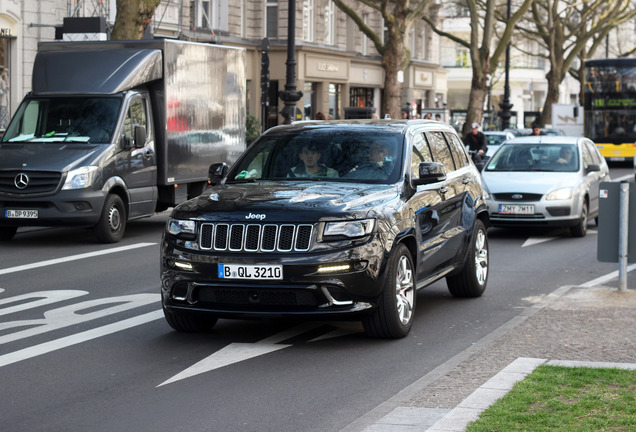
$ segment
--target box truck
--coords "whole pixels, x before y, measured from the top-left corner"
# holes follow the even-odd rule
[[[212,161],[224,160],[231,164],[245,149],[246,83],[245,51],[239,48],[174,40],[142,40],[138,41],[66,42],[40,43],[34,64],[31,90],[22,101],[0,141],[0,240],[11,240],[20,226],[75,226],[92,227],[99,242],[116,243],[122,238],[128,220],[150,216],[200,194],[207,184],[208,168]]]

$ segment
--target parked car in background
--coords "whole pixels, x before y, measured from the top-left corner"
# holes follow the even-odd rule
[[[503,130],[506,132],[512,133],[514,137],[525,136],[531,136],[533,129],[529,128],[522,128],[518,129],[512,128]],[[565,136],[565,132],[559,129],[541,128],[541,135],[560,136]]]
[[[167,324],[179,331],[197,331],[212,328],[219,318],[284,317],[312,319],[359,320],[370,337],[403,338],[410,330],[415,314],[417,290],[445,277],[451,295],[458,297],[479,297],[486,288],[488,273],[487,213],[481,179],[452,126],[430,121],[354,120],[327,122],[300,122],[267,130],[246,151],[230,170],[224,162],[210,166],[211,187],[200,196],[177,207],[169,217],[161,245],[161,299]]]
[[[506,141],[515,137],[511,132],[501,131],[485,131],[483,132],[486,137],[488,149],[486,156],[490,157],[494,154],[501,144],[502,144]]]
[[[588,219],[597,217],[599,209],[599,186],[601,182],[610,181],[608,165],[592,141],[587,138],[543,135],[514,138],[503,144],[482,171],[482,178],[489,195],[487,199],[489,213],[492,226],[564,226],[570,228],[571,235],[578,237],[586,236]]]

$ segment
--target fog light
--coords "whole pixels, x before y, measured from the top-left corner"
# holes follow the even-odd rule
[[[184,269],[182,270],[187,270],[191,271],[193,268],[192,264],[187,262],[183,262],[175,261],[174,265],[179,268]]]
[[[320,266],[317,271],[317,273],[334,273],[346,271],[350,270],[351,266],[350,264],[341,264],[337,265],[328,265]]]

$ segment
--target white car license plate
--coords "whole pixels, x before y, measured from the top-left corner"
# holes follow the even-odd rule
[[[499,207],[499,214],[526,215],[530,215],[535,213],[534,205],[508,205],[501,204]]]
[[[5,213],[5,217],[8,218],[20,218],[37,219],[39,215],[38,210],[6,210]]]
[[[218,277],[221,279],[245,279],[268,280],[282,280],[283,276],[283,272],[282,265],[246,265],[224,264],[218,264]]]

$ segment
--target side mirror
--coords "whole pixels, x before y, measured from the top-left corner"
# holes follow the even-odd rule
[[[418,185],[429,184],[438,182],[446,180],[446,172],[445,168],[443,164],[439,162],[422,162],[419,166],[419,178],[413,180],[413,185]]]
[[[225,163],[216,163],[211,165],[210,166],[208,172],[208,183],[212,185],[216,185],[221,183],[226,176],[229,170],[229,166]]]
[[[134,128],[134,145],[136,148],[140,148],[145,146],[146,140],[146,128],[143,126],[139,125],[135,125]]]
[[[597,172],[601,170],[601,169],[599,164],[589,164],[586,169],[585,168],[586,173],[595,172]]]

